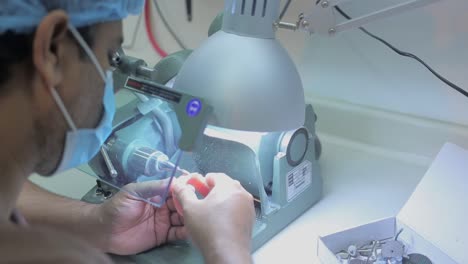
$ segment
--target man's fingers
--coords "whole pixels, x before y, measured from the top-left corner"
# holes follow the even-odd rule
[[[189,180],[194,177],[204,177],[201,174],[193,173],[192,174],[180,176],[181,177],[175,178],[173,179],[172,186],[171,185],[172,189],[174,185],[179,184],[187,184],[188,180]]]
[[[196,190],[196,191],[204,197],[208,196],[209,192],[211,191],[211,187],[207,185],[205,178],[200,175],[198,175],[191,178],[187,181],[187,184],[192,185]]]
[[[210,188],[213,188],[218,185],[219,186],[224,186],[229,184],[233,182],[233,179],[226,175],[227,174],[219,173],[210,173],[206,175],[205,180],[207,184]]]
[[[176,198],[181,205],[181,206],[185,208],[188,204],[193,202],[198,201],[198,199],[195,193],[195,189],[191,186],[186,184],[176,183],[173,187],[173,193],[175,200]]]
[[[206,175],[205,180],[207,184],[210,188],[213,188],[216,184],[216,180],[217,174],[211,173],[210,173]]]
[[[171,213],[170,219],[172,227],[173,226],[183,226],[183,222],[180,215],[176,212],[172,213]]]
[[[149,200],[154,203],[159,204],[161,204],[163,200],[162,201],[162,197],[158,195],[158,196],[153,197],[150,199]]]
[[[181,222],[182,223],[180,224],[184,226],[185,225],[185,221],[183,215],[180,215],[179,213],[179,218]]]
[[[132,183],[125,186],[122,188],[132,194],[134,194],[142,198],[148,199],[157,196],[162,196],[166,190],[169,183],[169,179],[165,179],[161,180],[156,180],[137,183]]]
[[[168,242],[176,241],[181,240],[187,240],[189,236],[187,230],[185,226],[180,226],[178,227],[173,227],[169,229],[168,234]]]
[[[176,210],[174,199],[175,198],[171,197],[167,199],[166,203],[168,208],[171,212],[175,212]]]

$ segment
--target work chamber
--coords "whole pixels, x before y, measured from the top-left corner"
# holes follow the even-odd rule
[[[322,147],[314,129],[317,117],[312,106],[305,104],[302,82],[294,64],[285,50],[276,39],[273,25],[279,14],[279,1],[248,1],[248,5],[240,1],[226,0],[224,17],[218,17],[210,31],[211,35],[205,43],[195,51],[180,51],[165,58],[153,67],[148,66],[142,58],[135,58],[125,55],[122,51],[113,58],[115,88],[120,89],[116,97],[118,107],[113,124],[113,132],[98,155],[82,170],[98,178],[98,183],[83,199],[89,202],[100,203],[108,199],[118,190],[123,190],[155,206],[161,206],[169,194],[170,185],[174,178],[191,173],[224,173],[239,181],[255,198],[256,219],[253,235],[253,250],[257,249],[318,201],[322,193],[322,180],[318,163]],[[147,253],[134,256],[137,261],[165,263],[168,259],[178,263],[195,263],[202,262],[201,256],[189,243],[182,242],[155,249]]]
[[[351,10],[341,1],[313,1],[311,9],[299,16],[295,23],[284,23],[279,20],[279,1],[242,1],[226,0],[223,16],[218,17],[210,30],[210,37],[195,51],[184,50],[171,55],[157,63],[154,67],[147,65],[144,58],[134,58],[121,52],[114,59],[114,79],[118,105],[113,131],[100,154],[82,169],[99,179],[99,183],[83,199],[89,202],[100,203],[111,197],[117,190],[122,189],[156,206],[160,206],[168,195],[169,187],[173,178],[189,173],[225,173],[237,180],[255,197],[256,219],[253,236],[253,250],[257,249],[321,199],[322,193],[322,179],[319,164],[321,145],[316,133],[316,121],[322,116],[321,130],[325,144],[328,136],[328,160],[322,160],[322,166],[327,170],[329,199],[324,198],[325,205],[314,207],[311,211],[337,201],[325,221],[316,211],[313,219],[321,224],[359,216],[364,204],[371,204],[369,200],[376,199],[370,208],[381,208],[402,192],[404,184],[396,185],[396,179],[408,181],[414,172],[404,162],[396,163],[391,158],[395,153],[380,155],[382,149],[397,149],[399,154],[413,151],[418,141],[425,156],[430,144],[436,149],[432,134],[425,125],[422,133],[407,133],[408,124],[395,123],[407,118],[388,118],[389,114],[351,106],[337,102],[320,101],[314,106],[305,103],[302,82],[294,64],[275,38],[275,30],[279,28],[291,29],[328,37],[325,40],[314,38],[313,47],[308,48],[310,66],[305,77],[312,79],[317,90],[324,89],[323,94],[336,93],[332,98],[347,100],[359,97],[360,101],[370,100],[372,107],[386,106],[389,102],[405,100],[398,89],[409,91],[405,85],[394,87],[393,82],[384,83],[379,77],[379,84],[364,86],[375,72],[370,68],[362,74],[361,54],[372,54],[373,49],[363,46],[361,52],[354,52],[357,59],[346,61],[351,55],[337,53],[347,34],[341,37],[336,34],[400,12],[424,6],[436,0],[422,0],[408,1],[362,16],[347,19],[337,10]],[[132,257],[137,263],[202,263],[201,255],[188,243],[182,242],[164,246]],[[425,85],[411,89],[428,89]],[[419,102],[413,106],[418,109],[423,104]],[[422,167],[419,159],[415,168]],[[312,228],[319,225],[310,221]],[[364,96],[374,93],[379,96]],[[441,88],[437,82],[434,87]]]
[[[113,132],[106,142],[101,152],[82,170],[98,178],[99,183],[82,199],[94,203],[101,203],[108,199],[120,189],[159,207],[169,194],[169,186],[173,178],[189,173],[224,173],[239,181],[245,189],[255,197],[256,219],[253,238],[255,250],[267,241],[320,199],[322,184],[318,164],[321,148],[320,142],[315,132],[315,123],[317,118],[311,105],[304,106],[304,124],[295,129],[284,131],[264,132],[235,130],[211,125],[209,120],[215,110],[202,98],[195,97],[170,87],[189,52],[181,52],[168,57],[153,68],[148,67],[144,61],[121,54],[114,72],[114,80],[116,88],[122,88],[117,94],[118,107],[113,124]],[[168,254],[175,258],[183,256],[176,248],[180,249],[181,244],[155,249],[154,253],[143,254],[134,257],[158,259]],[[189,244],[183,243],[186,253],[193,259],[201,257]]]

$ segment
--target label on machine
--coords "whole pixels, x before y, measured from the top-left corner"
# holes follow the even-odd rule
[[[138,91],[145,94],[162,98],[166,100],[171,101],[175,103],[179,103],[182,97],[181,94],[174,91],[169,90],[165,87],[161,85],[147,81],[142,80],[130,77],[128,77],[124,87],[130,89]]]
[[[295,198],[295,197],[301,193],[311,184],[312,178],[312,163],[306,160],[298,166],[293,169],[288,173],[286,178],[287,194],[287,200],[288,202]]]

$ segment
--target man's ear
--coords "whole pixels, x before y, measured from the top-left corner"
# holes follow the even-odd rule
[[[63,48],[66,43],[66,39],[68,28],[68,16],[64,11],[56,10],[51,12],[46,16],[43,19],[36,29],[33,42],[32,53],[33,64],[39,75],[39,77],[47,88],[54,87],[62,81],[63,75],[62,69],[60,67],[60,61],[59,50]]]

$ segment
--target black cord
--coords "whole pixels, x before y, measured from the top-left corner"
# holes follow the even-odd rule
[[[135,28],[134,28],[130,44],[124,45],[122,45],[122,48],[129,49],[133,49],[134,45],[135,47],[137,33],[141,23],[142,17],[144,15],[140,15],[138,18]]]
[[[190,23],[192,20],[192,0],[186,0],[185,3],[186,1],[186,7],[187,19]]]
[[[284,6],[281,12],[279,17],[279,21],[281,21],[286,13],[292,1],[293,0],[287,0],[287,1]]]
[[[392,50],[396,53],[402,56],[414,59],[420,63],[439,79],[447,85],[460,93],[466,97],[468,97],[468,92],[448,80],[442,76],[421,59],[417,56],[413,54],[408,52],[402,51],[395,47],[391,44],[362,27],[358,28],[366,34],[382,43]],[[343,11],[340,7],[336,6],[335,7],[336,11],[342,15],[345,19],[351,20],[352,18]]]

